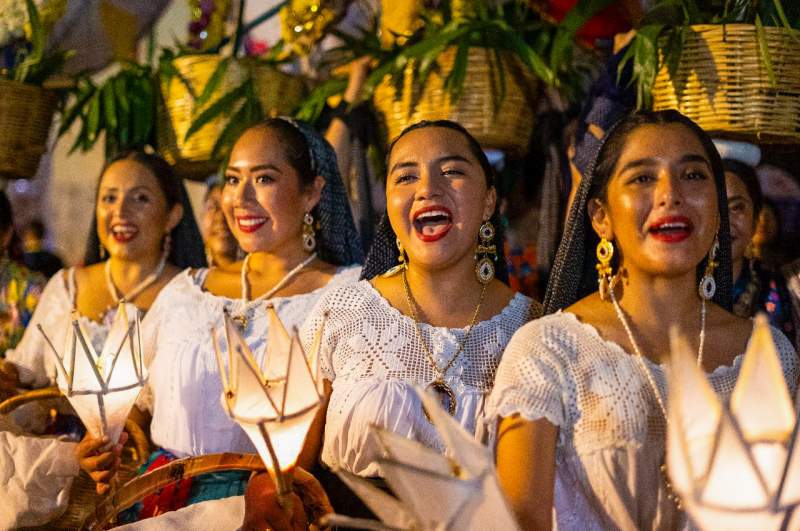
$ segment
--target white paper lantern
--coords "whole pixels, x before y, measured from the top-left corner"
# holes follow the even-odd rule
[[[279,496],[285,496],[291,489],[283,473],[295,465],[304,444],[308,431],[321,403],[324,390],[318,362],[320,340],[324,327],[324,322],[318,331],[310,358],[306,356],[295,329],[290,336],[272,306],[267,308],[269,322],[267,347],[263,362],[258,364],[231,316],[225,313],[224,322],[228,356],[226,365],[215,331],[212,335],[223,386],[222,403],[228,413],[245,431],[255,446],[276,484]]]
[[[474,531],[492,529],[513,531],[519,529],[514,516],[503,495],[497,478],[491,451],[466,432],[461,425],[442,409],[440,402],[435,396],[418,387],[415,388],[447,448],[445,456],[418,442],[374,426],[373,435],[382,447],[383,455],[378,461],[383,476],[396,498],[360,477],[342,470],[335,471],[382,522],[351,518],[341,515],[329,515],[326,523],[364,529],[435,531],[455,530]]]
[[[90,337],[82,326],[77,312],[72,313],[63,354],[59,353],[39,324],[39,329],[49,345],[57,367],[57,384],[92,436],[96,438],[107,436],[110,441],[118,441],[131,409],[147,379],[147,371],[143,359],[138,312],[134,306],[121,303],[99,356],[91,343]],[[129,311],[134,317],[129,319]]]
[[[673,333],[671,338],[672,356],[669,373],[669,416],[667,446],[667,464],[672,485],[694,523],[703,529],[759,530],[800,529],[800,520],[795,509],[800,501],[800,457],[796,448],[796,415],[766,317],[762,314],[756,317],[754,330],[742,362],[740,373],[729,404],[721,403],[693,358],[692,352],[685,339]]]

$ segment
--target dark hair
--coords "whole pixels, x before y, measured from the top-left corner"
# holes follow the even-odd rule
[[[382,274],[398,264],[397,260],[396,235],[389,222],[387,213],[383,214],[363,267],[361,279],[369,279]],[[447,120],[423,120],[407,127],[392,141],[387,152],[387,161],[397,141],[410,132],[424,128],[439,127],[456,131],[462,134],[466,140],[471,153],[475,156],[482,168],[487,181],[487,187],[493,187],[495,180],[494,171],[479,143],[464,127],[457,123]],[[504,251],[504,237],[498,209],[499,201],[490,220],[495,228],[495,243],[498,256],[495,266],[495,277],[507,284],[508,275]]]
[[[12,234],[7,251],[9,257],[13,260],[20,262],[22,261],[22,251],[21,242],[14,228],[14,222],[12,209],[8,197],[4,191],[0,189],[0,233],[4,233],[10,229]]]
[[[757,220],[764,203],[763,193],[754,168],[737,160],[731,159],[723,159],[722,163],[725,171],[735,174],[744,184],[753,206],[753,223],[757,225]]]
[[[495,172],[486,155],[477,140],[459,123],[444,119],[440,120],[423,120],[407,127],[391,142],[387,151],[386,167],[388,168],[388,161],[395,146],[399,140],[409,133],[417,130],[434,127],[449,129],[461,133],[467,142],[470,151],[479,163],[485,175],[488,187],[493,187],[495,184]]]
[[[290,122],[281,118],[269,118],[246,129],[239,137],[239,139],[250,130],[266,130],[275,132],[277,137],[283,148],[283,153],[289,164],[298,174],[302,186],[308,186],[312,184],[318,174],[315,170],[308,142],[302,132]]]
[[[587,206],[591,198],[604,198],[610,178],[630,134],[637,128],[644,125],[659,125],[680,124],[690,130],[702,144],[710,163],[716,188],[719,217],[718,239],[720,247],[717,259],[719,266],[715,272],[717,287],[714,301],[730,311],[732,288],[732,268],[730,240],[730,231],[724,173],[721,159],[711,139],[696,123],[675,110],[653,111],[640,110],[630,113],[618,121],[607,133],[599,147],[591,170],[582,181],[571,209],[545,296],[545,313],[550,313],[568,306],[597,290],[597,280],[595,251],[599,238],[592,228]],[[707,257],[697,267],[698,281],[706,268]]]
[[[135,150],[120,153],[112,158],[105,164],[98,180],[95,203],[99,195],[100,183],[107,170],[116,162],[123,160],[133,161],[145,167],[155,178],[165,198],[168,210],[180,203],[183,208],[183,216],[171,233],[171,248],[168,261],[179,268],[194,267],[206,267],[206,261],[203,240],[196,222],[188,195],[182,182],[174,173],[170,165],[158,155]],[[85,266],[101,262],[99,237],[97,233],[97,218],[93,215],[84,262]]]

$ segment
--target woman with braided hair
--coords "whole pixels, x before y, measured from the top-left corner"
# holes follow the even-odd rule
[[[664,362],[669,354],[668,332],[673,326],[689,339],[714,389],[724,399],[730,396],[753,324],[731,313],[731,253],[724,174],[720,158],[710,139],[696,124],[676,111],[637,112],[622,118],[605,136],[592,169],[576,193],[545,299],[546,316],[520,329],[508,345],[487,410],[490,430],[495,434],[499,479],[524,529],[599,529],[672,529],[686,524],[662,473],[666,431]],[[798,374],[798,359],[784,335],[774,332],[788,386],[794,391]]]
[[[479,145],[462,126],[446,120],[412,124],[391,144],[388,155],[386,184],[387,210],[366,261],[361,281],[329,291],[320,301],[301,331],[303,343],[310,344],[320,323],[325,322],[320,357],[328,393],[327,410],[321,409],[316,431],[310,432],[300,465],[317,476],[338,513],[354,516],[369,516],[364,507],[327,469],[337,467],[381,483],[381,471],[376,459],[382,454],[369,432],[373,424],[443,452],[444,446],[412,388],[415,384],[436,393],[445,409],[468,431],[481,438],[479,421],[505,344],[519,327],[539,313],[539,305],[521,294],[514,294],[504,282],[502,247],[495,216],[496,196],[492,169]],[[251,480],[246,497],[245,529],[263,529],[265,525],[275,530],[305,528],[304,502],[309,509],[319,504],[319,496],[294,499],[292,515],[285,514],[276,503],[268,475],[262,474]]]
[[[227,165],[221,203],[224,216],[241,249],[247,253],[244,259],[227,266],[186,270],[165,287],[142,324],[143,350],[151,357],[148,386],[141,395],[138,406],[153,416],[150,426],[151,439],[161,449],[151,456],[148,466],[153,469],[175,458],[223,452],[252,452],[256,451],[244,431],[230,418],[220,402],[222,387],[210,330],[223,330],[222,320],[226,310],[238,324],[242,335],[259,363],[265,355],[269,324],[265,305],[272,305],[288,330],[300,325],[323,293],[334,286],[356,281],[360,273],[361,248],[331,146],[307,125],[277,117],[248,128],[235,142]],[[234,472],[197,477],[143,500],[128,517],[143,518],[195,502],[241,494],[248,475]],[[99,492],[106,490],[117,469],[116,448],[109,450],[105,442],[87,438],[78,448],[81,466],[96,480]]]

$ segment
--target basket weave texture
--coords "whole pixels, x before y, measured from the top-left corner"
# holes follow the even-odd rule
[[[305,95],[305,85],[301,79],[281,72],[268,65],[259,65],[252,61],[231,61],[216,92],[202,108],[195,108],[195,97],[201,94],[222,58],[215,55],[194,55],[175,59],[174,65],[184,80],[175,75],[167,84],[162,82],[158,113],[157,136],[159,150],[181,176],[204,178],[216,169],[216,163],[210,159],[213,146],[227,124],[229,116],[213,119],[185,141],[185,135],[195,117],[223,95],[243,83],[248,75],[252,76],[259,101],[266,115],[273,116],[288,113]],[[194,95],[189,90],[183,80],[190,84]]]
[[[652,92],[654,110],[677,109],[695,121],[706,131],[763,143],[795,143],[800,141],[800,43],[800,31],[765,26],[764,30],[777,86],[770,85],[768,72],[760,51],[755,26],[744,24],[726,25],[694,25],[687,33],[675,78],[671,78],[665,66],[660,70]]]
[[[538,82],[522,63],[514,56],[503,54],[500,62],[496,62],[494,50],[472,46],[468,53],[468,62],[462,95],[455,102],[444,87],[445,80],[452,69],[457,49],[452,47],[445,50],[437,59],[437,67],[432,70],[423,87],[415,82],[414,65],[407,66],[403,75],[402,87],[399,91],[388,75],[375,90],[374,104],[384,119],[389,139],[394,139],[408,126],[422,120],[448,119],[460,123],[474,136],[484,148],[497,148],[516,154],[522,154],[527,150],[534,124],[534,104],[538,90]],[[501,67],[505,82],[505,94],[501,101],[500,83]]]
[[[32,178],[36,173],[41,156],[46,151],[48,135],[59,98],[56,92],[32,85],[14,81],[0,80],[0,140],[0,176],[7,179]]]

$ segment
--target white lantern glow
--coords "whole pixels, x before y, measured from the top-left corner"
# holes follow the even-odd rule
[[[766,317],[758,314],[729,405],[721,403],[693,358],[692,351],[685,339],[674,333],[671,338],[672,357],[669,374],[669,416],[667,446],[667,465],[672,485],[695,524],[704,529],[800,529],[800,520],[795,509],[800,502],[800,456],[795,443],[797,426],[795,413]]]
[[[415,388],[447,448],[445,456],[417,442],[374,426],[373,433],[383,449],[383,456],[378,461],[385,480],[397,497],[393,497],[364,479],[342,470],[336,472],[342,479],[383,523],[337,515],[328,515],[326,523],[364,529],[382,529],[426,531],[503,529],[513,531],[519,528],[499,486],[491,451],[480,443],[443,410],[438,399],[420,388]]]
[[[118,441],[131,409],[147,379],[147,371],[143,360],[138,313],[135,307],[120,303],[102,350],[98,356],[76,312],[72,314],[63,355],[59,354],[41,326],[39,330],[45,336],[56,364],[58,387],[68,400],[91,435],[96,438],[107,436],[110,441]],[[129,319],[129,311],[134,317]]]
[[[230,315],[223,315],[228,354],[226,365],[216,333],[212,332],[223,388],[222,402],[229,415],[243,428],[253,443],[275,482],[280,497],[291,491],[284,474],[295,465],[304,444],[309,428],[320,406],[324,391],[318,361],[320,340],[325,323],[318,330],[310,359],[306,356],[295,329],[290,336],[274,309],[271,305],[268,309],[269,331],[266,352],[262,364],[257,362]]]

